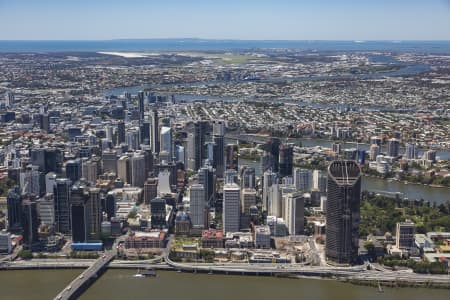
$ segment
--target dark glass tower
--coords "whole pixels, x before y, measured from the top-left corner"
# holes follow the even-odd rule
[[[281,176],[281,177],[288,176],[292,176],[293,172],[293,147],[292,143],[287,145],[280,145],[279,150],[279,172]]]
[[[361,180],[360,169],[355,161],[342,160],[344,161],[336,161],[332,162],[328,169],[328,183],[326,209],[326,258],[337,263],[348,264],[356,263],[358,256],[358,238],[360,217]]]

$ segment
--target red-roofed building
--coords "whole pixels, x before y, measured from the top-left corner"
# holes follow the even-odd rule
[[[224,242],[223,232],[222,231],[218,231],[214,229],[207,229],[209,230],[204,230],[202,234],[202,248],[223,248]]]

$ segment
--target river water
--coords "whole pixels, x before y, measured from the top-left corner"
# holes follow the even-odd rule
[[[176,299],[191,300],[268,299],[281,299],[285,300],[310,299],[326,300],[335,299],[358,300],[362,299],[369,300],[375,299],[396,300],[400,299],[419,300],[428,298],[433,300],[448,299],[449,295],[449,290],[401,288],[385,288],[382,295],[374,287],[358,286],[330,280],[302,279],[285,279],[270,277],[234,276],[182,273],[167,271],[157,271],[157,278],[134,278],[135,270],[109,270],[96,281],[79,299],[84,300],[93,300],[106,299],[110,300],[137,299]],[[80,270],[32,270],[30,271],[4,271],[0,272],[1,299],[10,300],[32,299],[37,300],[51,299],[73,279],[82,271]]]

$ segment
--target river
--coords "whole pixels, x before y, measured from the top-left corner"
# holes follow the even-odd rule
[[[375,287],[358,286],[331,280],[303,279],[285,279],[269,277],[211,275],[205,274],[180,273],[168,271],[157,271],[157,278],[134,278],[135,270],[109,270],[94,283],[79,299],[84,300],[91,300],[106,299],[110,300],[137,299],[176,299],[191,300],[266,299],[282,299],[286,300],[309,299],[337,299],[356,300],[363,299],[367,300],[376,299],[395,300],[400,299],[417,300],[427,298],[435,300],[448,299],[449,294],[448,290],[403,288],[384,288],[384,293],[380,295]],[[4,271],[0,272],[1,299],[14,300],[29,299],[38,300],[51,299],[82,271],[78,270],[29,270],[27,271]]]

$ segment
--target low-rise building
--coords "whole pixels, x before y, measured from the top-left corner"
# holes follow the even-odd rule
[[[254,236],[255,246],[257,248],[268,249],[272,248],[271,247],[270,229],[269,226],[255,226]]]
[[[132,235],[128,236],[125,241],[125,249],[134,248],[164,248],[166,244],[166,233],[163,231],[153,231],[149,232],[136,232]]]
[[[224,241],[223,232],[212,229],[207,229],[209,230],[204,230],[202,234],[202,248],[223,248],[224,246]]]

